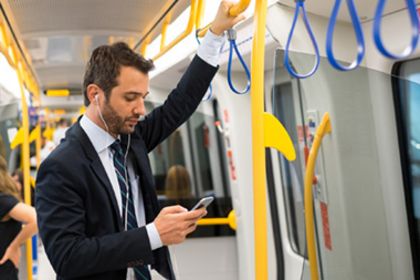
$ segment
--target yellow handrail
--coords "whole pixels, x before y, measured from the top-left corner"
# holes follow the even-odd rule
[[[160,49],[163,49],[165,45],[166,41],[166,38],[167,30],[171,20],[172,12],[169,12],[166,16],[165,18],[162,26],[161,39]]]
[[[228,225],[234,230],[236,230],[237,226],[236,222],[236,218],[234,210],[233,211],[232,209],[226,218],[205,218],[201,219],[196,223],[200,226],[219,225]]]
[[[153,57],[153,60],[156,60],[167,52],[177,44],[191,33],[194,27],[195,21],[197,2],[197,0],[191,0],[190,15],[187,27],[184,31],[184,32],[179,35],[172,42],[160,49],[160,51],[157,55]]]
[[[254,17],[254,31],[251,66],[252,71],[251,90],[252,141],[253,168],[254,220],[255,276],[255,280],[264,280],[268,279],[267,232],[267,217],[266,194],[266,172],[264,134],[264,119],[263,115],[264,111],[264,67],[265,47],[265,30],[266,16],[267,0],[256,1]]]
[[[325,113],[322,119],[321,123],[317,129],[315,135],[311,150],[309,154],[305,175],[304,186],[304,195],[305,215],[306,237],[307,241],[308,257],[310,269],[311,280],[318,280],[318,267],[316,250],[315,237],[314,219],[313,206],[312,187],[314,174],[315,164],[317,157],[318,151],[322,142],[323,137],[332,130],[329,115],[328,113]]]
[[[204,0],[198,0],[196,14],[195,28],[199,28],[200,25],[201,27],[201,23],[204,15],[205,7]]]
[[[247,9],[251,1],[252,0],[240,0],[239,2],[230,8],[229,13],[232,16],[237,16],[243,12]],[[199,30],[197,34],[199,38],[200,37],[204,37],[211,25],[211,22],[204,27],[200,29],[198,24],[196,27]]]

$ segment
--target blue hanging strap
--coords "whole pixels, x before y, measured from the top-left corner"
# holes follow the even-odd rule
[[[342,0],[336,0],[333,8],[328,27],[327,34],[326,45],[326,49],[327,57],[331,65],[335,68],[342,71],[347,71],[352,70],[359,66],[363,59],[365,52],[365,45],[363,33],[360,21],[355,7],[354,0],[346,0],[353,27],[355,32],[357,44],[357,57],[350,65],[346,66],[339,63],[336,59],[333,52],[333,38],[335,26],[337,22],[337,18]]]
[[[286,45],[284,56],[284,64],[289,73],[294,77],[300,79],[309,77],[313,75],[319,67],[320,59],[319,49],[314,35],[310,26],[309,20],[308,20],[304,4],[304,0],[295,0],[296,4],[296,8],[292,25]],[[298,74],[293,68],[290,62],[289,56],[289,52],[290,46],[293,36],[294,31],[299,15],[301,10],[304,23],[313,45],[315,53],[315,62],[312,70],[305,74]]]
[[[211,99],[213,94],[212,85],[211,81],[207,92],[209,92],[204,95],[204,96],[202,100],[203,101],[207,101]],[[199,46],[201,43],[199,39],[199,36],[198,36],[200,29],[197,29],[195,34],[196,40]]]
[[[381,22],[386,2],[386,0],[379,0],[375,14],[373,28],[373,34],[375,43],[378,49],[385,57],[393,59],[402,59],[412,54],[416,49],[419,37],[419,20],[416,8],[415,0],[406,0],[407,7],[411,22],[411,44],[400,54],[394,54],[388,51],[385,47],[382,41],[381,34]]]
[[[249,92],[251,84],[250,79],[251,81],[251,77],[249,69],[246,64],[241,55],[236,44],[236,31],[233,29],[229,29],[227,33],[228,35],[228,39],[230,43],[228,66],[227,74],[228,82],[229,86],[234,93],[239,94],[244,94],[248,92]],[[246,88],[242,91],[238,91],[234,86],[232,80],[231,72],[233,55],[234,50],[245,71],[247,78],[247,84]]]

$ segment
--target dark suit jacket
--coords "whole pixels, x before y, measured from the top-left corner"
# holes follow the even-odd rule
[[[36,191],[36,206],[40,234],[50,261],[60,279],[75,279],[126,280],[127,267],[149,264],[167,279],[175,279],[170,260],[168,248],[165,247],[152,251],[145,227],[128,231],[124,231],[115,196],[111,185],[97,153],[78,122],[67,131],[65,139],[42,164],[38,173]],[[159,212],[159,208],[149,161],[147,154],[152,150],[180,125],[188,119],[198,106],[209,85],[217,69],[209,65],[196,56],[177,86],[171,93],[163,105],[155,109],[142,121],[137,126],[131,137],[130,156],[133,160],[134,167],[140,179],[140,189],[143,195],[147,223],[152,222]],[[127,136],[122,136],[122,143],[127,142]]]

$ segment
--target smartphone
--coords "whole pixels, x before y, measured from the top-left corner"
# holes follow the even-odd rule
[[[190,211],[197,210],[195,209],[204,208],[202,207],[206,208],[214,199],[214,197],[205,197],[201,199]]]

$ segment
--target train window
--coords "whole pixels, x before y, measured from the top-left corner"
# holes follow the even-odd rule
[[[288,234],[293,250],[300,255],[305,255],[305,231],[304,218],[303,195],[303,172],[300,159],[304,157],[300,153],[301,149],[296,149],[297,153],[297,160],[292,162],[287,161],[282,155],[280,158],[280,164],[283,189],[285,202],[288,226]],[[298,105],[294,99],[291,81],[274,85],[272,98],[273,110],[274,115],[282,122],[289,133],[293,142],[296,146],[298,142],[298,127],[303,127],[298,117],[299,113],[296,108]]]
[[[208,217],[226,217],[232,209],[230,194],[228,190],[226,169],[221,163],[224,155],[218,133],[214,124],[215,117],[196,111],[185,124],[180,127],[152,151],[149,155],[152,171],[155,179],[156,189],[161,207],[178,204],[188,209],[195,205],[199,198],[206,196],[215,196],[215,200],[208,208]],[[208,227],[200,227],[191,236],[193,237],[234,235],[233,231],[226,226],[210,226]],[[149,113],[154,108],[155,104],[147,102],[145,107]]]
[[[415,262],[419,261],[420,255],[418,255],[420,251],[420,58],[408,61],[397,63],[393,69],[393,74],[401,79],[394,78],[393,83],[394,95],[396,103],[397,123],[399,132],[400,144],[400,148],[402,163],[407,204],[407,210],[409,218],[412,242],[414,247],[412,250],[415,258]]]
[[[10,143],[17,131],[20,100],[20,87],[15,69],[9,65],[8,61],[2,53],[0,53],[0,74],[0,155],[9,161],[15,162],[17,161],[12,159],[12,152],[10,149]],[[9,164],[11,169],[15,164]]]
[[[5,90],[10,93],[17,98],[20,98],[20,85],[19,83],[17,74],[15,70],[8,62],[5,56],[0,52],[0,86]],[[3,96],[2,94],[2,98],[3,100]]]

